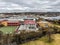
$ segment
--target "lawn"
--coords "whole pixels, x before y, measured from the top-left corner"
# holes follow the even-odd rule
[[[52,34],[52,38],[54,39],[51,43],[45,42],[47,41],[47,37],[45,36],[41,38],[38,39],[38,40],[27,42],[23,44],[20,45],[60,45],[60,34]]]
[[[5,27],[0,27],[0,31],[4,32],[2,33],[7,33],[14,32],[17,27],[18,26],[7,26]]]

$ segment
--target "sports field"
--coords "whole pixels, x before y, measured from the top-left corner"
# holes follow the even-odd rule
[[[0,31],[1,31],[6,34],[6,33],[10,33],[14,32],[17,27],[18,26],[8,26],[4,27],[0,27]]]

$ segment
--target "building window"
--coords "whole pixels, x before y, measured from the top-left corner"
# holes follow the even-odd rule
[[[29,29],[35,29],[35,27],[29,27]]]

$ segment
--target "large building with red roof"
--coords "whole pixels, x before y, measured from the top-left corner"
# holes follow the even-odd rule
[[[33,20],[24,20],[24,24],[20,25],[19,30],[37,30],[37,25],[36,27],[37,23]]]
[[[27,24],[25,25],[30,24],[36,24],[36,22],[32,20],[24,20],[24,24]]]

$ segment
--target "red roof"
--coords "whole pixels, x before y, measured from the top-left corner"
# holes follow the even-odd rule
[[[25,19],[24,24],[36,24],[36,22],[32,20],[26,20]]]

